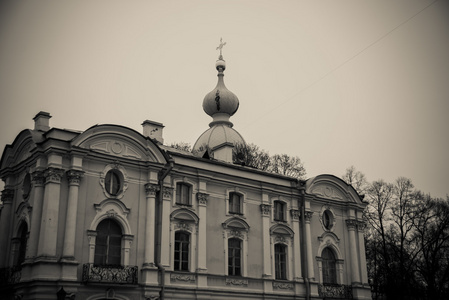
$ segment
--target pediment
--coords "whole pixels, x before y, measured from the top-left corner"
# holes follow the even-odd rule
[[[32,151],[38,146],[35,144],[42,140],[42,134],[34,132],[30,130],[24,130],[19,134],[11,145],[6,146],[2,156],[1,163],[1,169],[8,167],[12,167],[24,161],[32,156]]]
[[[124,158],[145,161],[151,161],[159,163],[166,163],[166,157],[158,146],[152,141],[132,129],[126,127],[115,125],[98,125],[90,128],[84,132],[72,141],[72,146],[74,146],[89,150],[89,151]]]
[[[329,184],[318,184],[311,189],[311,193],[317,195],[321,197],[330,199],[343,201],[344,197],[341,191],[339,191],[336,187]]]

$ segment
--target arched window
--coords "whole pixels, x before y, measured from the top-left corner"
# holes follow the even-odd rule
[[[105,188],[107,192],[108,193],[113,196],[115,196],[119,194],[122,188],[122,177],[121,173],[117,170],[115,169],[111,169],[113,170],[108,171],[105,177]]]
[[[230,192],[229,197],[229,213],[234,214],[242,214],[241,195],[237,193],[233,192]]]
[[[175,238],[174,261],[174,270],[183,271],[189,271],[189,264],[190,242],[190,233],[182,231],[177,231],[175,234]]]
[[[191,206],[191,186],[182,182],[178,182],[176,185],[176,204],[185,205]]]
[[[285,215],[285,203],[284,203],[280,201],[274,201],[274,220],[277,221],[286,221]]]
[[[100,222],[97,227],[97,234],[95,242],[95,248],[94,265],[121,265],[122,232],[121,227],[113,220],[108,218]]]
[[[228,275],[235,276],[241,276],[242,256],[241,251],[242,253],[242,249],[241,240],[236,238],[232,238],[228,240]]]
[[[337,283],[336,274],[336,261],[335,256],[332,250],[328,247],[327,247],[323,249],[321,257],[322,261],[323,283],[331,284],[335,284]]]
[[[25,260],[26,248],[27,243],[28,227],[26,223],[22,222],[19,229],[18,235],[18,239],[17,244],[18,248],[15,257],[14,265],[16,266],[20,266]]]
[[[287,256],[287,246],[283,244],[275,244],[274,248],[275,252],[275,279],[287,279],[287,272],[286,268]]]

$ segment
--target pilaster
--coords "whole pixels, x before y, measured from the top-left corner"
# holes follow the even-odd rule
[[[294,266],[294,272],[293,276],[295,281],[301,281],[302,279],[301,264],[301,257],[300,236],[300,229],[299,225],[300,215],[300,211],[297,209],[293,209],[291,210],[292,224],[293,230],[295,235],[293,239]]]
[[[162,190],[163,198],[162,209],[163,209],[161,221],[162,223],[161,249],[161,264],[164,266],[169,266],[170,258],[170,207],[173,195],[173,188],[167,187],[164,186]]]
[[[45,183],[45,187],[42,212],[42,220],[40,232],[37,256],[41,257],[46,260],[48,259],[52,260],[56,260],[56,254],[57,238],[59,209],[60,195],[60,185],[63,174],[63,170],[59,168],[49,167],[44,171]]]
[[[358,256],[356,239],[355,230],[356,232],[357,221],[353,219],[347,219],[346,222],[348,228],[349,236],[350,255],[351,259],[350,258],[351,264],[351,275],[352,283],[360,283]]]
[[[44,193],[44,185],[45,179],[43,171],[35,171],[30,175],[32,175],[33,189],[32,203],[33,207],[32,212],[30,230],[30,237],[28,241],[27,247],[26,260],[30,262],[37,255],[37,251],[39,239],[39,235],[41,224],[42,216],[42,212]]]
[[[307,257],[308,278],[313,279],[315,278],[314,272],[313,261],[312,245],[311,234],[311,229],[310,224],[313,213],[312,211],[305,211],[304,217],[305,221],[305,235],[306,241]]]
[[[368,284],[367,271],[366,257],[365,246],[364,231],[366,227],[366,223],[363,221],[358,221],[357,224],[358,238],[360,261],[360,268],[361,280],[362,284]]]
[[[12,210],[12,206],[14,198],[14,190],[11,188],[6,188],[2,191],[1,198],[3,204],[0,221],[0,244],[4,250],[8,249],[9,239],[11,228],[10,229]],[[7,261],[7,257],[8,251],[4,251],[0,256],[0,267],[6,267]]]

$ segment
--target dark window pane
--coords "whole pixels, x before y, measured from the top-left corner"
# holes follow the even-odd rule
[[[323,278],[323,282],[333,284],[337,283],[336,278],[336,261],[335,256],[330,248],[325,248],[322,253],[322,262]]]
[[[282,244],[275,244],[275,278],[278,279],[286,279],[286,246]]]
[[[94,263],[100,265],[108,264],[121,265],[121,235],[122,235],[120,226],[112,219],[104,219],[97,227],[97,235],[96,239],[95,250]]]

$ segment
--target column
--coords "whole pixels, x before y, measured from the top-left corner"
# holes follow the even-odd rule
[[[66,218],[66,222],[64,238],[63,255],[63,259],[71,260],[75,260],[75,243],[76,225],[77,217],[78,195],[80,181],[84,174],[84,171],[72,170],[68,170],[67,174],[69,185],[68,201]]]
[[[45,187],[42,211],[42,221],[40,231],[40,236],[37,256],[56,258],[56,254],[58,223],[59,206],[60,198],[60,184],[63,174],[63,170],[58,168],[51,167],[44,170],[45,183]]]
[[[207,235],[206,231],[207,225],[207,206],[208,194],[199,192],[197,195],[199,216],[198,241],[198,246],[197,251],[198,259],[197,272],[203,273],[207,271],[207,241],[206,237]]]
[[[295,209],[291,209],[291,213],[293,224],[293,228],[295,235],[293,238],[293,242],[294,264],[294,280],[297,281],[302,279],[301,264],[301,259],[300,238],[300,231],[299,222],[300,214],[299,210]]]
[[[262,214],[262,226],[263,258],[263,278],[272,278],[272,272],[271,265],[272,267],[271,258],[271,247],[270,238],[271,240],[270,233],[270,217],[271,205],[267,204],[261,204],[260,206]]]
[[[9,251],[7,252],[9,241],[8,241],[10,234],[10,227],[11,215],[13,214],[12,209],[12,205],[14,197],[14,190],[10,188],[5,188],[2,192],[1,198],[3,205],[1,212],[0,225],[0,244],[3,249],[1,250],[7,250],[3,252],[0,256],[0,267],[6,267],[7,261],[7,255]]]
[[[365,246],[364,234],[364,230],[366,227],[366,223],[363,221],[358,221],[357,224],[358,237],[359,247],[360,262],[361,280],[362,284],[368,284],[367,271],[366,257]]]
[[[312,248],[311,233],[310,222],[313,214],[314,213],[310,211],[306,211],[304,216],[305,220],[305,230],[306,240],[307,258],[308,278],[313,279],[314,279],[313,257]]]
[[[170,258],[170,208],[173,191],[173,188],[164,187],[162,192],[163,196],[162,211],[162,215],[161,220],[162,224],[161,247],[161,264],[164,266],[169,266]]]
[[[349,236],[350,255],[351,259],[351,278],[353,283],[359,283],[360,281],[359,273],[358,260],[357,246],[356,242],[355,231],[357,223],[357,221],[352,219],[348,219],[350,220],[346,220],[347,228],[348,226]]]
[[[28,241],[27,248],[26,259],[29,260],[33,259],[37,254],[37,252],[41,222],[43,201],[44,195],[44,175],[43,171],[36,171],[32,173],[33,188],[32,205],[33,205],[31,219],[30,232],[30,236]]]
[[[155,207],[156,195],[160,188],[159,185],[155,184],[148,183],[145,185],[146,197],[146,208],[145,221],[146,219],[145,228],[145,242],[144,263],[144,267],[154,267],[154,253],[155,247],[154,243],[155,239]]]

